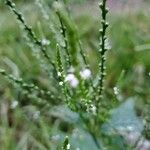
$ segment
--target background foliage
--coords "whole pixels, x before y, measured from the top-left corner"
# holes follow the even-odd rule
[[[147,6],[143,6],[144,9],[136,9],[128,7],[129,9],[120,12],[120,8],[111,8],[109,16],[110,26],[108,34],[110,41],[110,45],[112,48],[107,55],[107,75],[105,85],[106,100],[111,100],[122,105],[114,111],[119,111],[120,116],[117,116],[118,113],[112,113],[112,117],[108,123],[104,125],[103,129],[98,129],[110,133],[111,127],[122,126],[129,127],[127,126],[136,127],[136,130],[143,132],[144,129],[143,120],[149,114],[150,86],[149,87],[150,79],[150,52],[149,54],[150,46],[150,20]],[[17,149],[59,149],[62,145],[65,136],[68,135],[73,150],[79,148],[83,150],[97,149],[90,134],[83,130],[83,125],[78,114],[70,110],[63,105],[54,106],[50,109],[45,111],[38,108],[30,103],[30,98],[27,97],[26,94],[22,94],[18,88],[14,88],[10,83],[1,76],[0,77],[0,143],[2,150]],[[45,89],[52,88],[54,87],[49,87],[49,81],[46,74],[41,68],[41,63],[33,56],[31,51],[25,41],[23,34],[15,20],[15,18],[4,4],[2,0],[0,3],[1,7],[0,14],[0,66],[17,77],[21,77],[29,83],[32,82]],[[91,2],[78,1],[81,3],[79,4],[70,4],[72,15],[79,29],[79,35],[83,43],[84,48],[88,54],[88,60],[96,78],[98,58],[98,38],[99,22],[98,17],[99,13],[96,10],[89,13],[87,10],[91,5],[92,8]],[[47,25],[44,21],[38,8],[33,1],[19,1],[17,6],[25,16],[28,23],[33,26],[33,28],[37,35],[44,38],[51,39],[52,35]],[[109,149],[127,149],[124,144],[123,140],[120,136],[112,135],[114,137],[105,142],[110,145]],[[18,101],[20,103],[14,108],[14,102]],[[114,88],[115,86],[119,90],[116,94]],[[83,8],[85,13],[78,13]],[[51,1],[48,1],[50,8],[51,6]],[[124,123],[124,119],[129,121]],[[120,112],[120,107],[123,112]],[[53,45],[53,40],[51,44]]]

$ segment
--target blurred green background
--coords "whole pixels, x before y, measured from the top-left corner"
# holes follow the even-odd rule
[[[130,97],[136,98],[137,104],[137,113],[139,116],[143,115],[145,103],[146,105],[150,99],[150,16],[149,18],[150,10],[150,5],[149,1],[121,1],[110,0],[109,3],[110,11],[108,19],[110,24],[108,35],[109,37],[109,42],[111,49],[107,54],[107,70],[106,85],[107,93],[109,98],[116,99],[113,89],[115,86],[119,87],[121,98],[119,100],[124,101]],[[72,114],[68,109],[62,110],[65,116],[58,114],[53,115],[51,111],[47,114],[41,115],[40,120],[32,119],[34,112],[38,113],[38,109],[33,106],[24,107],[24,104],[20,104],[21,106],[16,109],[11,110],[11,105],[14,100],[22,99],[27,103],[28,99],[24,97],[6,80],[0,76],[0,145],[2,145],[2,150],[23,149],[55,149],[56,145],[58,139],[63,137],[66,132],[70,134],[77,128],[71,120],[65,120],[68,114],[74,119],[76,118],[76,114]],[[9,72],[18,77],[22,77],[25,81],[29,82],[31,81],[37,84],[41,87],[48,87],[48,78],[45,78],[45,74],[42,70],[38,61],[32,54],[30,49],[26,43],[17,21],[8,8],[4,4],[3,0],[0,3],[0,68],[4,68]],[[80,37],[83,43],[83,47],[88,55],[88,60],[93,71],[96,75],[97,70],[98,52],[97,53],[99,35],[98,31],[100,27],[100,13],[97,5],[97,1],[84,0],[72,1],[69,6],[73,17],[77,25]],[[28,0],[15,0],[17,3],[17,7],[24,15],[28,23],[33,26],[35,32],[40,38],[44,34],[46,38],[51,40],[51,33],[47,25],[44,21],[38,8],[34,1]],[[50,7],[54,0],[48,0],[44,2]],[[86,137],[88,137],[87,133],[81,132]],[[85,144],[83,140],[80,144]]]

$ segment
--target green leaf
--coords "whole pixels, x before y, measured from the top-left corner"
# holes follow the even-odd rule
[[[112,111],[112,115],[110,119],[103,127],[103,129],[108,133],[109,131],[109,134],[112,130],[116,129],[114,130],[120,130],[118,129],[122,128],[126,129],[130,127],[131,128],[135,131],[140,132],[142,132],[143,128],[143,125],[142,120],[137,117],[134,107],[135,106],[135,102],[134,99],[130,98],[128,100],[123,103],[117,108]]]
[[[71,111],[68,107],[64,106],[55,106],[57,107],[53,107],[50,111],[50,115],[51,115],[60,119],[66,122],[71,123],[77,123],[79,120],[79,115],[76,113]]]

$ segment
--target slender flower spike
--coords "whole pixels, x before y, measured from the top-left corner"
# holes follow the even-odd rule
[[[103,92],[102,94],[104,87],[104,79],[106,75],[105,71],[106,69],[105,65],[106,57],[106,52],[109,48],[110,50],[110,45],[108,45],[108,40],[106,36],[106,32],[109,25],[106,19],[108,11],[107,6],[106,8],[106,4],[107,0],[102,0],[102,1],[99,5],[99,7],[101,11],[101,15],[102,19],[101,24],[102,28],[99,30],[101,37],[100,36],[100,41],[99,46],[100,44],[99,53],[101,59],[99,63],[99,78],[98,91],[98,95],[97,100],[99,104],[99,100],[101,99]]]
[[[71,73],[69,74],[65,77],[65,82],[68,82],[69,83],[71,87],[76,88],[78,86],[79,82],[75,75]]]
[[[71,61],[70,54],[69,50],[68,43],[67,35],[66,28],[60,14],[58,13],[56,13],[59,19],[60,25],[60,33],[61,33],[64,40],[64,46],[63,47],[66,53],[66,59],[65,57],[67,64],[68,69],[71,65]]]
[[[14,3],[10,0],[5,0],[5,3],[11,10],[15,15],[16,16],[18,21],[22,24],[23,27],[25,32],[27,33],[28,37],[30,40],[31,41],[37,46],[39,47],[41,52],[42,52],[43,56],[47,61],[50,65],[52,65],[54,72],[55,74],[56,72],[56,68],[55,64],[51,59],[44,44],[47,44],[47,40],[45,43],[45,40],[42,44],[42,41],[38,39],[38,38],[32,28],[32,27],[29,26],[26,22],[23,16],[16,8]]]
[[[67,150],[70,150],[70,144],[67,145]]]
[[[55,96],[54,95],[51,91],[49,91],[41,89],[37,86],[33,84],[29,84],[25,82],[24,82],[22,78],[17,79],[16,77],[11,74],[7,74],[5,70],[1,69],[0,70],[0,75],[3,75],[5,77],[14,84],[17,84],[18,85],[23,89],[29,92],[30,93],[32,93],[34,91],[38,92],[40,95],[40,96],[44,96],[44,95],[49,97],[53,99],[54,99]]]
[[[66,136],[64,141],[62,149],[65,150],[70,150],[70,146],[71,148],[69,141],[68,136]]]
[[[80,70],[80,74],[81,78],[85,80],[90,78],[91,76],[91,70],[89,69],[85,69],[81,71]]]

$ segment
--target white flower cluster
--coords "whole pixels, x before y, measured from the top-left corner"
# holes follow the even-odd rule
[[[81,78],[85,80],[90,78],[91,76],[91,70],[90,70],[86,68],[87,69],[85,69],[81,71],[80,70],[80,74]]]
[[[76,88],[78,86],[79,82],[78,78],[74,75],[74,68],[73,68],[69,69],[69,71],[71,73],[67,74],[66,78],[65,76],[65,82],[68,82],[69,83],[71,87]],[[80,70],[80,75],[83,80],[86,80],[90,78],[91,77],[91,73],[90,69],[86,69],[88,68],[84,69],[81,71]]]
[[[76,88],[78,86],[79,82],[77,78],[73,73],[69,73],[66,77],[65,79],[66,80],[64,81],[69,83],[71,87]]]

